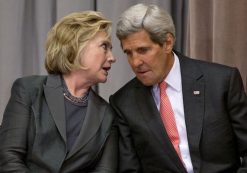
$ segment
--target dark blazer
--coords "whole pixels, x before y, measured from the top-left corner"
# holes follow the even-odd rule
[[[5,111],[0,132],[0,173],[14,172],[22,173],[26,172],[37,173],[86,173],[90,172],[105,173],[112,173],[116,172],[117,162],[117,139],[116,128],[113,124],[114,120],[114,114],[107,102],[105,101],[91,90],[89,94],[89,101],[86,116],[79,135],[71,151],[67,154],[66,143],[66,125],[65,118],[64,99],[60,76],[58,75],[51,75],[47,76],[32,76],[19,79],[14,82],[11,93],[11,97]]]
[[[246,158],[247,154],[247,98],[245,93],[240,75],[237,69],[217,64],[209,63],[191,59],[178,54],[181,68],[184,110],[190,153],[194,170],[195,173],[226,173],[247,172]],[[175,151],[166,132],[151,93],[151,87],[145,87],[136,77],[110,97],[110,103],[118,115],[119,131],[119,157],[119,173],[126,173],[185,173],[186,170]],[[193,91],[199,91],[200,95],[195,95]],[[243,160],[243,163],[240,162],[240,156]]]

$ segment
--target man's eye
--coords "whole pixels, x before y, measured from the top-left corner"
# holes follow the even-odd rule
[[[124,53],[128,56],[132,55],[131,54],[131,51],[124,51]]]
[[[136,51],[141,54],[145,54],[148,50],[148,48],[140,48]]]

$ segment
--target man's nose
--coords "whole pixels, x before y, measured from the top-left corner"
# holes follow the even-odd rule
[[[131,64],[135,67],[137,67],[143,64],[143,61],[140,56],[139,56],[135,54],[133,54],[132,61],[132,63]]]

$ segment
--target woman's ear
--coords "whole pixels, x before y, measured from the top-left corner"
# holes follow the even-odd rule
[[[172,52],[175,40],[174,36],[170,33],[167,33],[166,36],[166,40],[164,44],[164,46],[165,52],[169,53]]]

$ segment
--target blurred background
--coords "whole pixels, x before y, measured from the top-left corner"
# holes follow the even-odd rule
[[[155,4],[167,10],[172,15],[176,28],[176,42],[175,49],[195,59],[200,59],[236,67],[240,70],[246,90],[247,82],[247,19],[247,0],[222,0],[218,1],[214,0],[118,0],[0,0],[0,125],[4,110],[10,96],[10,92],[13,81],[17,78],[29,75],[47,75],[44,66],[44,45],[47,33],[57,20],[66,15],[72,12],[86,10],[96,10],[102,12],[105,16],[113,21],[113,53],[117,60],[110,71],[107,83],[103,84],[99,84],[96,88],[100,95],[108,101],[109,96],[117,90],[134,76],[128,64],[127,59],[120,48],[120,44],[115,35],[115,28],[116,22],[120,14],[130,6],[139,3]]]

